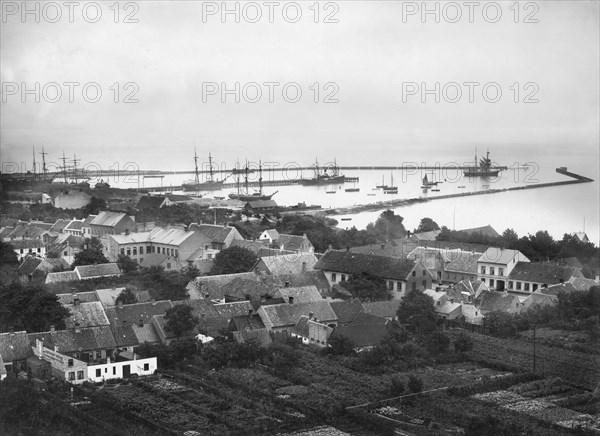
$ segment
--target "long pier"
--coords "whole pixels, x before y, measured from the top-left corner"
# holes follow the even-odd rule
[[[395,208],[413,204],[458,197],[463,197],[517,191],[522,190],[543,188],[593,182],[593,179],[570,172],[564,167],[556,168],[556,172],[572,178],[573,180],[543,183],[505,188],[491,189],[473,192],[469,192],[441,195],[427,198],[419,197],[415,198],[384,201],[376,203],[360,205],[349,207],[325,209],[325,213],[332,215],[353,214],[368,211],[375,211],[390,208]]]

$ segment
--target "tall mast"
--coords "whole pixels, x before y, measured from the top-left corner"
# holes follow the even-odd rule
[[[209,166],[210,182],[213,182],[213,172],[212,159],[210,151],[209,154]]]
[[[62,162],[63,160],[63,171],[64,183],[67,184],[68,182],[67,177],[67,173],[66,158],[63,150]]]
[[[44,147],[42,147],[42,152],[40,153],[42,156],[42,160],[43,166],[42,164],[42,169],[44,177],[48,176],[47,175],[47,169],[45,159],[45,155],[48,154],[44,151]]]
[[[81,160],[76,159],[76,155],[74,153],[73,166],[73,175],[74,177],[76,185],[78,181],[77,176],[77,163]]]
[[[244,184],[245,188],[245,192],[247,195],[248,191],[248,175],[249,171],[248,162],[246,159],[245,176]]]
[[[32,147],[33,153],[33,176],[35,180],[36,178],[36,167],[35,152],[35,148],[34,146]]]
[[[259,192],[262,196],[262,165],[260,159],[259,162]]]
[[[196,185],[199,184],[199,177],[197,160],[198,158],[197,159],[196,147],[195,150],[194,156],[195,168],[195,183]]]

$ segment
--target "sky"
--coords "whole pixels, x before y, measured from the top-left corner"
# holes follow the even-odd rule
[[[298,2],[302,14],[297,21],[293,2],[280,2],[269,23],[269,7],[263,2],[227,2],[228,8],[240,10],[238,23],[234,14],[222,15],[223,2],[177,1],[120,2],[115,9],[112,2],[99,2],[102,14],[95,22],[95,10],[82,1],[69,22],[68,9],[59,1],[61,16],[41,2],[25,2],[27,9],[40,12],[22,16],[22,2],[3,2],[0,41],[2,100],[0,104],[0,148],[3,173],[17,166],[31,167],[32,146],[38,154],[43,146],[50,162],[57,162],[62,153],[109,169],[132,163],[141,169],[192,170],[194,147],[204,160],[210,152],[220,164],[246,159],[309,165],[316,159],[330,162],[334,157],[340,165],[393,164],[408,162],[470,161],[475,151],[489,148],[497,162],[506,164],[539,160],[583,165],[590,177],[599,176],[599,2],[591,1],[499,2],[501,15],[485,1],[473,11],[472,20],[464,3],[428,2],[430,8],[440,8],[439,23],[433,14],[422,16],[422,2],[363,1],[317,2]],[[239,102],[235,102],[236,93],[220,95],[224,89],[234,90],[237,81]],[[74,82],[73,102],[68,101],[69,84]],[[434,90],[437,82],[440,92],[423,95],[421,90]],[[96,88],[103,92],[98,101],[93,103]],[[262,14],[257,23],[254,18],[258,9]],[[56,103],[55,89],[63,93]],[[302,93],[294,103],[297,88]]]

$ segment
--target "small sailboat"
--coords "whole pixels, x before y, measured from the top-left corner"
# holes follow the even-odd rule
[[[393,177],[393,173],[391,173],[391,182],[390,186],[383,188],[384,194],[397,194],[398,192],[398,187],[396,186],[394,186]]]
[[[382,174],[382,180],[381,185],[377,185],[375,189],[384,189],[389,187],[384,183],[384,177]]]
[[[330,191],[326,191],[326,194],[334,194],[338,191],[332,190]]]
[[[354,181],[354,184],[352,188],[347,188],[346,187],[345,192],[359,192],[360,190],[361,189],[356,187],[356,183]]]

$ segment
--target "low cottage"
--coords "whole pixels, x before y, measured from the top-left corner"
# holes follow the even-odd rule
[[[322,301],[305,303],[266,305],[262,306],[258,309],[258,313],[266,328],[272,332],[284,332],[291,333],[293,329],[303,315],[307,316],[331,327],[337,326],[337,317],[335,313],[328,302]]]

